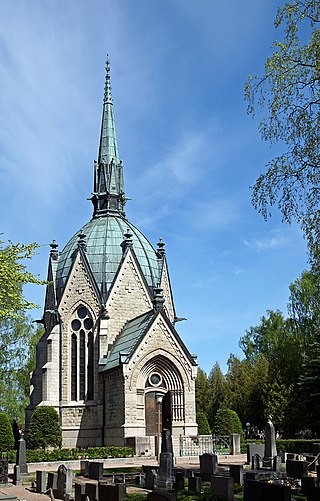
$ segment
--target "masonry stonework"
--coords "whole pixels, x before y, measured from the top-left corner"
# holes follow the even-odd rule
[[[197,435],[195,405],[195,380],[197,372],[196,360],[189,352],[175,328],[176,316],[164,244],[161,238],[155,248],[125,216],[126,201],[123,177],[123,165],[119,157],[115,129],[110,79],[110,67],[107,61],[101,132],[98,159],[94,164],[94,184],[92,198],[93,210],[92,219],[73,235],[60,253],[56,241],[52,241],[48,269],[48,281],[42,321],[46,331],[37,345],[36,366],[31,378],[30,404],[26,411],[27,429],[35,407],[48,404],[56,409],[60,417],[64,447],[82,447],[112,445],[130,445],[138,453],[155,454],[156,436],[162,426],[170,427],[176,454],[178,449],[180,435]]]

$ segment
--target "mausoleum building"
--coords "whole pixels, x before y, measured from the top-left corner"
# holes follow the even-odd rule
[[[132,445],[136,452],[154,452],[156,438],[163,427],[171,429],[175,451],[178,451],[179,437],[197,435],[195,408],[195,380],[197,372],[196,358],[190,354],[175,328],[176,316],[164,245],[160,238],[155,249],[145,236],[126,218],[125,209],[126,200],[123,175],[123,165],[118,153],[110,79],[110,66],[107,60],[101,131],[98,158],[94,163],[93,214],[91,220],[79,229],[60,253],[54,240],[51,246],[43,320],[45,332],[38,344],[36,367],[31,378],[30,404],[27,409],[27,429],[33,410],[40,405],[54,406],[60,416],[64,447],[115,445]]]

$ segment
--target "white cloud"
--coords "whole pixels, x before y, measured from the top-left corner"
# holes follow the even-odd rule
[[[252,240],[243,239],[243,243],[249,248],[258,252],[260,251],[277,249],[284,246],[287,242],[287,238],[283,235],[277,231],[278,235],[250,239]]]

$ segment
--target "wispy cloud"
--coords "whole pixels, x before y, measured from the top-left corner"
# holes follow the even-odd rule
[[[282,234],[277,231],[278,234],[264,237],[256,238],[250,239],[252,240],[243,239],[243,242],[248,248],[258,252],[260,251],[277,249],[284,246],[287,242],[287,238]]]

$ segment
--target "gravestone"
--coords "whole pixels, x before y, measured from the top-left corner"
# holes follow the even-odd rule
[[[287,476],[289,477],[298,478],[307,477],[308,475],[308,464],[306,461],[288,460],[286,462],[286,468]]]
[[[57,489],[57,485],[58,475],[57,473],[49,472],[48,471],[47,486],[47,490],[52,489],[53,491]]]
[[[145,466],[144,464],[143,469],[143,470],[145,474],[145,488],[148,490],[153,490],[155,485],[155,481],[157,477],[157,471],[156,469],[151,467],[152,466]]]
[[[192,494],[201,492],[201,478],[192,476],[193,477],[188,477],[188,493]]]
[[[152,491],[147,494],[147,501],[176,501],[177,498],[176,497],[174,494],[166,492],[167,491]]]
[[[233,501],[234,497],[234,483],[233,478],[229,477],[217,476],[212,476],[211,479],[211,490],[213,494],[217,494],[221,496],[226,500],[224,501]]]
[[[75,482],[74,486],[75,500],[76,501],[82,501],[82,496],[86,495],[85,494],[85,483]]]
[[[243,501],[291,501],[291,487],[286,485],[276,484],[270,483],[244,479],[244,488]]]
[[[109,501],[122,501],[126,496],[126,487],[124,483],[112,484],[103,483],[99,483],[98,493],[98,497],[100,501],[108,500]]]
[[[13,482],[14,485],[21,485],[21,473],[20,466],[18,465],[14,465]]]
[[[307,497],[307,501],[319,501],[320,499],[320,488],[318,487],[309,487]]]
[[[164,428],[162,431],[161,451],[161,453],[173,453],[172,439],[171,434],[169,429]]]
[[[240,435],[238,434],[230,434],[229,438],[230,452],[231,455],[237,455],[241,453],[240,442]]]
[[[185,486],[185,479],[184,472],[182,471],[176,471],[175,474],[175,491],[180,491],[184,490]]]
[[[23,475],[28,473],[28,467],[26,461],[26,443],[23,437],[18,441],[17,445],[18,445],[17,449],[16,458],[16,464],[21,467],[20,468],[20,472],[22,476]]]
[[[268,467],[272,467],[272,462],[274,457],[277,456],[276,444],[275,435],[275,429],[270,417],[269,417],[266,425],[264,430],[265,436],[265,445],[263,461],[264,466]]]
[[[85,498],[88,498],[89,500],[90,501],[96,501],[98,498],[98,484],[94,483],[86,482],[85,485]]]
[[[262,458],[264,456],[264,452],[265,448],[264,444],[253,443],[249,443],[248,445],[247,443],[247,463],[250,464],[251,464],[252,458],[253,456],[258,455]]]
[[[262,468],[262,458],[258,455],[260,454],[254,454],[256,455],[252,456],[252,469],[254,470],[258,470]]]
[[[202,480],[205,481],[211,481],[211,476],[217,474],[218,472],[218,460],[217,455],[210,453],[206,453],[199,456],[200,462],[200,475]]]
[[[3,484],[7,484],[8,482],[8,461],[3,459],[0,459],[0,485]]]
[[[160,490],[171,490],[173,482],[172,481],[173,454],[169,452],[163,452],[165,453],[160,453],[160,457],[159,472],[155,482],[156,488]]]
[[[68,468],[64,465],[59,465],[57,473],[57,485],[56,490],[55,488],[53,492],[55,498],[62,499],[72,496],[72,486],[73,474],[72,470]]]
[[[80,474],[85,477],[88,477],[89,475],[89,461],[87,460],[80,460]]]
[[[47,486],[47,478],[46,471],[42,470],[36,470],[36,492],[41,494],[45,493],[47,489],[46,484]]]
[[[272,468],[276,473],[280,473],[283,471],[283,467],[281,457],[280,455],[276,455],[273,459],[272,464]]]
[[[308,495],[310,488],[317,487],[319,487],[319,482],[317,478],[315,477],[311,477],[307,476],[309,477],[302,477],[301,480],[301,487],[302,493],[304,496],[308,496]]]
[[[103,480],[103,462],[97,462],[91,461],[93,462],[89,462],[89,478],[95,480],[99,480],[97,481]]]
[[[243,465],[230,465],[229,467],[229,471],[230,477],[232,477],[234,481],[234,483],[243,485],[244,476],[243,473]]]

